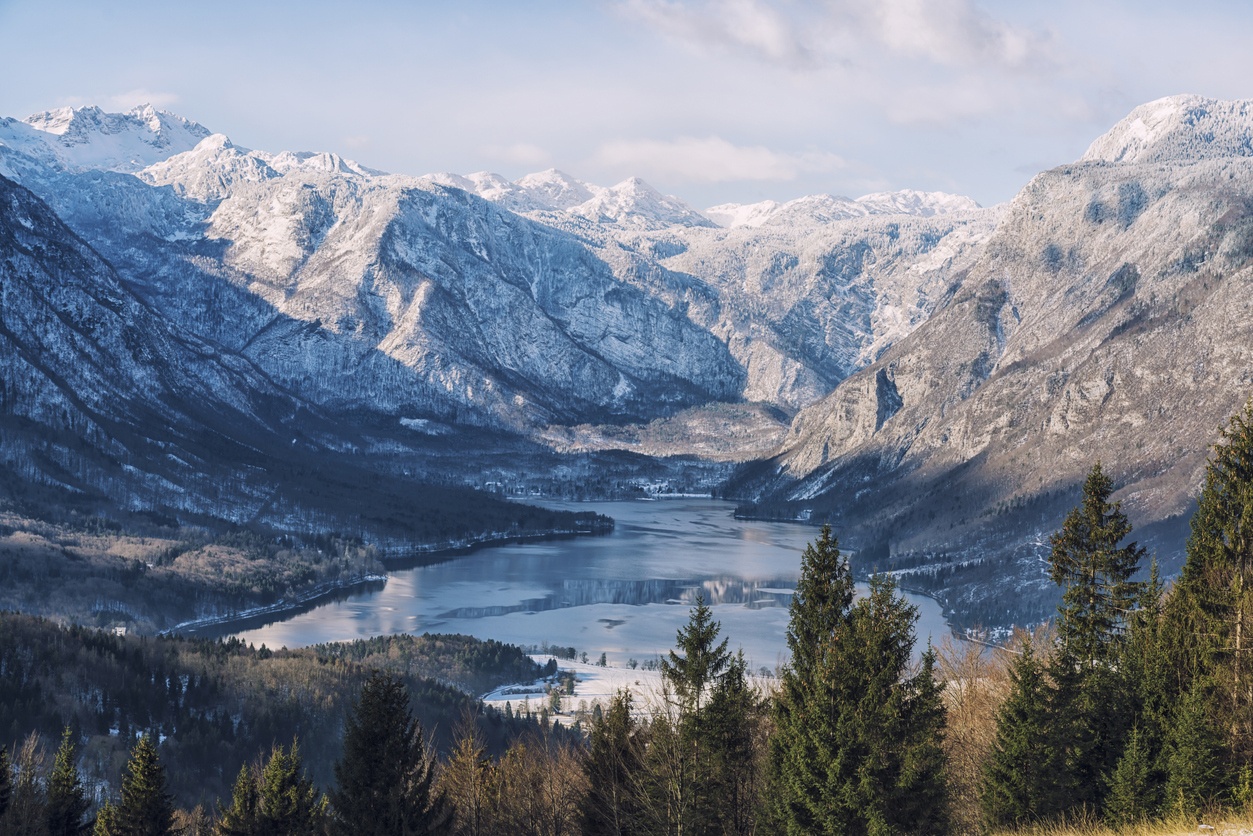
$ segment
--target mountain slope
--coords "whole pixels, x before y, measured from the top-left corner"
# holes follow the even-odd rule
[[[1167,147],[1188,149],[1184,158],[1144,145],[1128,162],[1089,159],[1040,174],[1020,193],[950,298],[927,322],[796,418],[780,458],[747,478],[766,507],[793,514],[806,508],[836,516],[855,540],[892,566],[926,565],[911,576],[915,585],[939,590],[967,610],[1025,583],[1043,598],[1050,589],[1039,570],[1046,537],[1076,496],[1075,487],[1097,459],[1114,477],[1134,523],[1154,525],[1166,570],[1179,564],[1182,527],[1176,523],[1192,504],[1216,430],[1249,397],[1253,380],[1253,161],[1230,143],[1210,141],[1210,128],[1200,119],[1190,135],[1172,127]],[[1092,148],[1123,148],[1128,123],[1124,121]],[[1153,111],[1194,109],[1195,99],[1153,105]],[[1209,110],[1243,114],[1245,109],[1208,104]],[[1248,127],[1238,120],[1227,127],[1234,136]]]

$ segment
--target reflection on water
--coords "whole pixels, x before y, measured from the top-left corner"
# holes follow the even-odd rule
[[[394,572],[382,589],[365,590],[282,621],[238,634],[247,642],[290,647],[401,632],[457,632],[524,645],[574,646],[594,657],[604,652],[613,663],[648,659],[671,649],[698,591],[705,596],[733,649],[742,646],[752,666],[773,667],[785,659],[789,601],[799,572],[801,553],[817,529],[801,525],[735,520],[732,504],[711,500],[676,500],[594,503],[550,503],[555,506],[608,514],[618,523],[610,535],[488,548],[441,563]],[[907,596],[920,609],[919,638],[939,637],[947,632],[939,606],[928,598]]]
[[[515,612],[539,612],[568,607],[579,607],[603,604],[622,604],[633,605],[682,603],[691,606],[699,593],[708,605],[738,604],[752,607],[789,605],[792,592],[788,587],[789,580],[747,581],[739,578],[726,576],[717,578],[684,580],[565,580],[554,593],[541,598],[528,598],[515,605],[466,606],[440,613],[442,619],[493,617]]]

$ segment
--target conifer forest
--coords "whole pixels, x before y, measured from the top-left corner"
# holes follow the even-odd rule
[[[700,596],[660,666],[662,699],[647,707],[626,691],[576,717],[551,715],[548,708],[496,711],[468,695],[498,684],[556,675],[556,662],[542,668],[516,647],[459,636],[398,636],[291,651],[252,648],[240,642],[121,636],[17,614],[0,615],[0,821],[2,834],[489,834],[897,834],[1004,833],[1069,823],[1117,830],[1156,821],[1191,830],[1201,823],[1247,816],[1253,803],[1253,401],[1229,422],[1213,446],[1180,577],[1167,585],[1133,533],[1102,463],[1093,462],[1076,505],[1050,540],[1049,575],[1061,593],[1055,618],[995,646],[951,641],[914,655],[916,613],[888,576],[871,577],[868,594],[856,596],[849,561],[828,527],[805,549],[786,636],[791,660],[772,677],[753,676]]]

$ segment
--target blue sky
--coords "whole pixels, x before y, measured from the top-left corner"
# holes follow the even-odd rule
[[[1179,3],[1124,0],[981,2],[974,0],[583,0],[575,2],[317,2],[116,3],[0,0],[0,115],[19,116],[62,105],[96,104],[117,111],[146,101],[198,121],[244,146],[271,150],[331,150],[384,170],[407,173],[495,171],[511,178],[550,166],[605,186],[635,174],[699,207],[825,192],[854,196],[877,190],[912,188],[966,193],[986,205],[1009,199],[1036,171],[1076,159],[1093,139],[1141,102],[1185,91],[1220,98],[1253,98],[1253,4],[1230,2]]]

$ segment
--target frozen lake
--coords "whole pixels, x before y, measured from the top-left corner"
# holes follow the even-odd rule
[[[703,593],[733,650],[742,646],[752,669],[773,668],[785,658],[788,602],[798,576],[802,550],[819,530],[805,525],[734,520],[732,503],[706,499],[667,499],[588,503],[542,503],[552,507],[597,511],[617,520],[611,535],[485,548],[440,564],[392,572],[384,588],[361,592],[276,623],[237,634],[245,641],[275,649],[395,633],[461,633],[522,645],[573,646],[595,661],[603,651],[611,663],[621,664],[632,658],[643,662],[671,649],[698,590]],[[919,647],[929,635],[937,645],[948,632],[939,605],[928,597],[906,595],[919,610]]]

